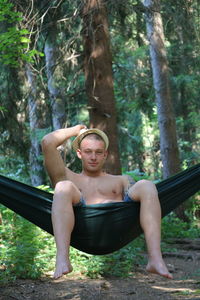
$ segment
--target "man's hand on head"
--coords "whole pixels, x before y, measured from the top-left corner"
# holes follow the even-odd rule
[[[76,136],[78,136],[79,135],[81,130],[83,129],[87,129],[87,126],[82,124],[79,124],[75,126],[76,130]]]

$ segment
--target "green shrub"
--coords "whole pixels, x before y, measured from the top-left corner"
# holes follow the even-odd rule
[[[187,223],[182,221],[178,218],[176,216],[174,212],[172,212],[162,220],[162,237],[163,239],[174,238],[198,238],[199,236],[199,230],[197,226],[196,226],[191,222],[192,223]]]
[[[7,280],[12,280],[16,278],[37,278],[54,266],[55,248],[53,238],[42,230],[8,209],[1,206],[1,210],[3,218],[3,225],[0,226],[1,235],[0,246],[0,251],[1,255],[0,259],[2,266],[5,271],[0,272],[0,280],[6,281]]]

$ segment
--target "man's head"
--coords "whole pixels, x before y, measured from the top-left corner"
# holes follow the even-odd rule
[[[105,133],[98,129],[85,129],[80,131],[80,133],[75,140],[74,140],[72,145],[74,150],[76,150],[77,154],[77,155],[82,161],[82,165],[84,170],[90,173],[97,173],[102,170],[105,161],[107,157],[107,150],[109,143],[108,139]]]
[[[104,142],[105,146],[105,150],[107,150],[109,145],[109,141],[107,135],[102,131],[96,128],[93,128],[89,129],[82,129],[79,134],[74,140],[72,144],[73,149],[76,151],[79,149],[82,141],[85,137],[90,135],[96,136],[97,141],[98,140],[102,140]]]

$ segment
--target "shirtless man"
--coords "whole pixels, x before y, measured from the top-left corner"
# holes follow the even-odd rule
[[[79,205],[83,198],[86,204],[91,204],[111,202],[122,202],[124,193],[128,191],[129,199],[135,201],[139,201],[141,206],[140,211],[140,222],[143,229],[147,246],[148,256],[148,263],[146,267],[147,271],[172,279],[172,275],[170,274],[162,257],[160,246],[160,240],[161,210],[156,188],[154,184],[147,180],[140,180],[130,187],[127,176],[111,175],[104,172],[103,167],[108,154],[107,149],[109,143],[106,135],[102,132],[95,134],[90,131],[86,131],[85,125],[77,125],[73,127],[57,130],[46,135],[42,141],[42,148],[44,156],[44,161],[46,169],[50,177],[52,184],[55,188],[54,197],[52,208],[52,222],[57,250],[56,261],[56,267],[54,275],[55,280],[63,275],[71,272],[72,268],[69,257],[70,239],[75,222],[74,218],[73,205]],[[73,143],[73,147],[76,151],[79,158],[82,162],[82,172],[79,174],[75,173],[66,167],[60,154],[57,148],[72,137],[76,137]]]

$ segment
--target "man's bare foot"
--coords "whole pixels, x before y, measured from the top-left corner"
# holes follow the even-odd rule
[[[147,265],[146,270],[151,273],[157,274],[164,277],[169,279],[173,279],[173,276],[172,275],[168,270],[163,260],[157,261],[149,260],[148,264]]]
[[[57,279],[64,275],[69,273],[72,272],[73,269],[71,264],[69,260],[66,260],[66,258],[57,258],[56,263],[56,268],[54,274],[54,279]]]

